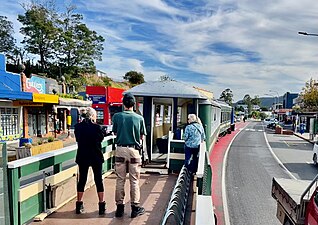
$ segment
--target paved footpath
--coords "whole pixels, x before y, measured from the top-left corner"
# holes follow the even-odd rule
[[[223,161],[225,153],[229,145],[234,138],[236,134],[240,131],[240,129],[248,125],[248,122],[241,122],[235,124],[235,131],[233,131],[229,134],[223,137],[219,138],[218,142],[216,142],[216,143],[210,154],[210,160],[212,168],[212,196],[214,207],[215,207],[214,212],[215,213],[217,217],[217,221],[218,225],[223,225],[225,224],[224,217],[224,212],[222,198],[222,177]]]
[[[98,200],[95,186],[91,187],[85,192],[83,200],[84,201],[85,213],[80,215],[75,215],[75,203],[76,199],[74,199],[61,208],[56,212],[52,214],[41,222],[33,222],[32,225],[70,225],[74,224],[78,225],[103,224],[103,225],[110,224],[114,225],[119,224],[123,225],[128,224],[132,225],[147,224],[152,225],[159,224],[165,212],[167,204],[176,181],[177,174],[166,175],[148,174],[141,174],[140,180],[141,192],[141,204],[145,209],[146,213],[143,215],[134,219],[130,218],[131,210],[129,200],[129,181],[127,176],[126,184],[125,188],[126,192],[126,201],[125,214],[123,218],[115,218],[115,212],[116,208],[115,203],[115,193],[116,175],[113,174],[104,179],[105,194],[106,204],[107,204],[106,215],[102,216],[98,216]]]

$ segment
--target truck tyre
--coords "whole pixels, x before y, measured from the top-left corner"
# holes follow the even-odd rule
[[[316,167],[318,165],[317,158],[317,154],[314,154],[313,157],[313,163]]]

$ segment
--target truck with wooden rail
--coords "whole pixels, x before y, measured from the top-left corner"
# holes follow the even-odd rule
[[[272,183],[272,196],[277,202],[277,211],[276,215],[279,221],[284,225],[318,225],[318,189],[317,185],[318,175],[311,181],[309,180],[299,180],[280,178],[273,178]]]

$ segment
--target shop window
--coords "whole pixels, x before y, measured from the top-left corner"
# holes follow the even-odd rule
[[[102,125],[104,124],[104,110],[97,110],[96,113],[97,111],[96,118],[96,123]]]
[[[18,108],[1,108],[0,111],[1,120],[1,124],[2,134],[0,134],[4,136],[11,135],[15,135],[20,133],[19,130],[19,123]]]

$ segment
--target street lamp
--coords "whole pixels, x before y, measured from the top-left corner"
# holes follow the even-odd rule
[[[263,95],[270,96],[273,98],[274,98],[274,103],[273,104],[275,107],[276,103],[276,99],[275,95],[266,93]],[[272,105],[272,110],[274,110],[274,109]]]
[[[279,106],[279,95],[277,91],[269,90],[269,92],[271,92],[276,93],[277,99],[277,103],[275,107],[276,110],[277,106],[278,104]]]
[[[318,34],[312,33],[302,32],[298,32],[299,35],[312,36],[318,36]]]

